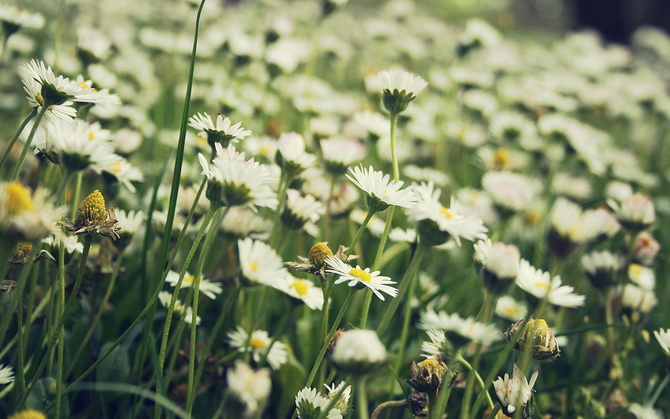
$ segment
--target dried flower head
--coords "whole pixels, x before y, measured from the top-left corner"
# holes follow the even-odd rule
[[[60,224],[68,230],[77,234],[98,234],[111,237],[114,241],[119,237],[117,233],[118,229],[114,208],[106,209],[104,197],[99,190],[95,190],[85,198],[80,205],[76,218],[73,223],[63,220]]]
[[[533,358],[539,361],[552,361],[560,355],[560,349],[553,332],[544,319],[530,319],[514,344],[514,348],[520,351],[524,351],[528,344],[530,346],[530,351]],[[511,340],[523,323],[525,319],[521,319],[510,327],[503,335],[507,341]]]

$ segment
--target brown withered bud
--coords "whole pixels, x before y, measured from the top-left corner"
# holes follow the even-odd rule
[[[411,378],[406,382],[417,391],[427,393],[436,392],[439,388],[445,376],[449,370],[445,362],[441,360],[426,359],[418,364],[412,361],[411,370]]]
[[[408,401],[414,417],[428,417],[428,410],[426,409],[427,405],[427,400],[426,396],[422,393],[414,391],[408,396]]]

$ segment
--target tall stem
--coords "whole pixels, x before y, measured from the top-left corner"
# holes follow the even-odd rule
[[[10,181],[14,181],[17,179],[23,165],[25,159],[34,137],[36,132],[40,125],[41,121],[43,118],[50,105],[45,103],[41,108],[38,114],[33,126],[25,143],[16,165],[10,177]]]
[[[355,379],[356,387],[355,391],[357,400],[357,411],[359,419],[369,419],[368,408],[368,402],[367,397],[366,386],[367,376],[362,376]]]
[[[393,169],[394,181],[399,181],[399,169],[398,162],[395,149],[395,136],[398,118],[399,114],[393,111],[390,115],[390,138],[392,159]]]
[[[3,169],[4,165],[10,154],[15,144],[23,131],[31,119],[37,115],[37,111],[34,107],[29,114],[24,120],[19,127],[19,128],[10,142],[7,147],[0,161],[0,171]]]
[[[290,176],[282,171],[278,192],[278,202],[276,211],[273,220],[273,225],[270,240],[270,246],[276,249],[277,241],[279,238],[279,233],[281,225],[281,213],[286,200],[286,191],[288,187],[290,180]]]

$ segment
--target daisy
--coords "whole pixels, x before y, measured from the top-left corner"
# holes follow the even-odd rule
[[[444,331],[435,329],[428,329],[426,332],[431,341],[424,341],[421,345],[421,355],[427,359],[438,360],[446,360],[451,353],[452,348],[445,335]]]
[[[47,125],[45,147],[43,151],[51,161],[62,166],[69,171],[80,171],[92,167],[101,171],[105,165],[115,160],[108,143],[96,138],[91,139],[91,131],[88,123],[78,120],[56,120]]]
[[[380,113],[368,111],[361,112],[357,112],[354,116],[354,121],[362,127],[366,131],[369,138],[374,142],[386,135],[389,129],[389,124],[387,119]]]
[[[0,365],[0,384],[9,384],[13,382],[14,380],[14,375],[13,370],[10,366],[6,366],[6,367],[1,364]]]
[[[98,99],[95,89],[88,87],[84,87],[62,76],[56,77],[51,68],[46,66],[42,61],[32,60],[18,68],[29,103],[34,108],[39,112],[42,106],[47,106],[46,116],[51,119],[72,119],[76,114],[76,110],[72,106],[74,102],[81,103],[95,103]]]
[[[249,208],[245,207],[230,207],[223,219],[221,223],[221,230],[227,234],[232,236],[236,239],[248,237],[259,239],[263,239],[268,237],[272,228],[272,221],[264,218]]]
[[[392,114],[396,114],[404,111],[410,102],[415,99],[417,95],[427,87],[428,83],[420,77],[408,72],[400,70],[391,70],[389,71],[381,71],[378,75],[379,83],[382,89],[384,107]]]
[[[411,220],[419,223],[418,227],[419,235],[431,245],[437,245],[445,243],[451,236],[460,247],[461,238],[468,240],[482,239],[486,238],[487,229],[479,218],[474,216],[465,216],[460,209],[460,205],[452,196],[450,209],[445,207],[439,201],[441,191],[435,188],[433,184],[430,182],[419,185],[414,188],[418,201],[416,205],[410,209],[409,214]]]
[[[303,228],[307,222],[316,223],[322,215],[326,213],[325,205],[309,194],[304,196],[297,190],[292,189],[287,189],[287,197],[286,206],[281,216],[282,222],[289,228],[297,230]]]
[[[637,235],[633,246],[634,260],[644,265],[648,266],[652,265],[660,249],[660,244],[652,235],[645,231],[643,231]]]
[[[81,254],[83,251],[83,243],[78,242],[78,237],[75,235],[66,235],[64,231],[59,228],[53,230],[51,235],[43,239],[41,242],[56,249],[60,246],[64,246],[67,254],[77,253]]]
[[[323,413],[328,407],[330,403],[331,399],[320,394],[315,388],[304,388],[298,392],[295,398],[296,410],[297,414],[300,419],[316,419],[322,417]],[[343,417],[341,412],[338,408],[334,407],[324,416],[328,419],[340,419]]]
[[[536,179],[532,179],[526,176],[520,174],[508,172],[487,172],[482,179],[482,187],[491,197],[496,205],[503,209],[516,212],[528,209],[535,200],[541,188],[541,183]]]
[[[474,342],[486,344],[500,339],[500,333],[496,327],[492,325],[477,322],[472,318],[462,318],[459,314],[455,313],[450,315],[443,311],[438,312],[430,311],[425,311],[421,316],[420,328],[427,330],[432,329],[448,332],[449,336],[449,341],[455,344],[462,345],[470,342]]]
[[[664,419],[663,413],[659,410],[653,408],[653,406],[647,405],[643,405],[636,403],[631,403],[629,406],[629,412],[637,418],[640,419]]]
[[[614,209],[617,219],[625,226],[631,229],[638,230],[646,229],[656,221],[655,209],[652,201],[647,196],[637,193],[625,199],[619,204],[613,201],[609,202],[610,206]]]
[[[639,286],[644,289],[652,291],[654,288],[656,279],[654,271],[650,268],[641,265],[636,263],[631,263],[628,267],[628,276],[631,282]]]
[[[568,200],[560,196],[555,202],[550,217],[551,229],[549,241],[551,249],[561,256],[565,256],[571,251],[574,246],[594,240],[602,235],[606,234],[609,227],[609,218],[604,211],[592,210],[583,211],[579,206]]]
[[[239,257],[240,263],[239,267],[244,279],[253,285],[262,284],[270,286],[283,279],[288,275],[288,271],[284,268],[282,260],[273,248],[264,242],[254,240],[250,238],[238,241]]]
[[[298,174],[307,169],[314,166],[316,162],[316,157],[310,154],[305,151],[305,143],[302,135],[294,132],[282,133],[278,141],[278,154],[281,158],[281,164],[282,168],[292,174]]]
[[[38,189],[33,192],[18,182],[0,182],[0,241],[10,243],[21,241],[34,241],[41,240],[53,230],[55,224],[61,217],[64,212],[64,208],[56,208],[51,205],[47,189]]]
[[[664,329],[659,329],[658,331],[654,331],[654,335],[662,349],[665,354],[670,357],[670,329],[662,330]]]
[[[516,280],[517,285],[526,292],[540,299],[546,298],[549,303],[559,306],[573,308],[584,305],[585,296],[573,293],[574,288],[566,285],[562,286],[560,276],[556,276],[552,279],[549,273],[535,268],[527,261],[523,259],[519,263],[518,273]]]
[[[615,284],[615,274],[620,268],[622,264],[621,258],[608,251],[594,251],[581,257],[581,264],[593,286],[599,288]]]
[[[515,300],[511,297],[507,296],[501,296],[496,302],[495,313],[499,316],[505,319],[512,321],[517,321],[522,318],[525,318],[527,311],[527,307],[523,304]]]
[[[474,259],[482,268],[482,275],[484,283],[488,289],[498,295],[503,295],[508,290],[517,274],[520,258],[520,254],[517,246],[498,243],[492,244],[487,238],[486,240],[477,242],[474,247],[475,249]]]
[[[514,363],[513,368],[513,376],[511,377],[506,373],[504,378],[500,377],[493,382],[497,397],[505,414],[511,416],[516,409],[525,406],[531,398],[532,393],[532,389],[536,381],[538,374],[538,370],[531,376],[530,381],[527,381],[523,373]]]
[[[1,4],[0,7],[0,22],[5,33],[6,38],[7,37],[16,32],[21,28],[39,29],[43,27],[44,23],[44,17],[40,14],[27,12],[12,5]]]
[[[119,228],[119,233],[120,239],[117,243],[126,242],[122,244],[127,245],[135,234],[138,232],[143,225],[146,217],[142,211],[130,211],[120,210],[116,212],[117,224]]]
[[[258,370],[254,370],[245,363],[241,361],[236,361],[234,367],[228,369],[227,376],[228,392],[245,406],[243,417],[252,418],[261,416],[270,393],[271,387],[271,377],[270,370],[266,368],[262,368]]]
[[[351,287],[361,284],[371,289],[378,298],[383,301],[385,300],[381,292],[389,295],[394,298],[397,294],[399,290],[389,285],[397,283],[389,278],[391,277],[381,276],[379,271],[370,272],[370,268],[361,269],[358,265],[354,268],[336,257],[328,256],[325,261],[330,268],[325,271],[336,274],[340,277],[334,282],[337,284],[344,282],[349,281],[348,285]]]
[[[296,278],[291,275],[287,275],[282,281],[278,281],[274,288],[283,292],[294,298],[301,300],[312,310],[321,310],[324,301],[323,290],[315,285],[310,281]]]
[[[361,160],[365,157],[365,147],[359,141],[345,138],[339,138],[335,138],[325,139],[320,141],[323,158],[325,162],[326,169],[333,174],[340,175],[346,173],[347,167]]]
[[[139,182],[143,181],[143,174],[138,168],[134,166],[123,157],[116,154],[110,154],[104,161],[102,164],[94,166],[93,169],[98,173],[104,173],[111,176],[111,177],[125,186],[131,192],[136,192],[136,187],[130,182]]]
[[[416,197],[411,187],[400,189],[403,185],[402,181],[391,181],[389,175],[385,175],[380,171],[375,171],[372,166],[365,170],[361,165],[353,168],[349,168],[350,174],[345,175],[349,180],[367,194],[366,199],[367,204],[370,210],[378,211],[382,211],[392,205],[408,208],[412,207],[416,201]]]
[[[239,325],[236,330],[228,333],[230,345],[242,353],[251,351],[255,362],[258,363],[266,359],[273,370],[279,369],[288,359],[287,345],[277,340],[273,341],[269,336],[268,332],[264,330],[257,330],[251,333],[251,336]]]
[[[251,159],[245,161],[245,154],[235,151],[234,147],[223,148],[220,143],[215,143],[216,156],[210,164],[202,154],[198,154],[199,161],[203,169],[202,174],[206,176],[208,180],[207,198],[220,205],[233,206],[250,205],[253,209],[257,206],[275,208],[278,202],[276,195],[271,186],[274,182],[274,177],[266,166],[260,164]]]
[[[621,304],[626,311],[634,313],[646,314],[651,311],[651,309],[657,305],[658,301],[654,291],[642,288],[632,284],[626,284],[619,290]]]
[[[215,124],[209,114],[205,113],[199,113],[189,118],[189,126],[200,131],[198,135],[207,139],[208,143],[215,153],[214,143],[220,143],[224,149],[230,144],[234,144],[252,134],[251,130],[246,130],[242,127],[240,122],[233,125],[230,119],[219,114],[216,119]]]
[[[181,314],[184,318],[184,320],[187,324],[191,325],[193,320],[193,314],[192,307],[185,307],[181,301],[177,299],[173,308],[174,312]],[[167,308],[170,304],[172,299],[172,293],[165,291],[159,291],[159,300],[162,306]],[[200,325],[201,321],[200,316],[196,316],[196,325]]]
[[[351,394],[352,386],[347,386],[342,392],[340,397],[334,407],[338,409],[344,414],[348,411]],[[324,383],[325,387],[328,391],[327,397],[331,400],[337,395],[345,384],[342,380],[337,386],[333,385],[329,386],[330,385]]]
[[[199,289],[201,293],[212,299],[216,299],[216,296],[222,292],[222,288],[220,284],[212,282],[204,278],[200,278],[200,284]],[[187,288],[192,287],[195,281],[195,276],[191,275],[187,270],[184,275],[180,288]],[[180,274],[171,270],[166,277],[166,282],[170,284],[172,287],[176,287],[179,280]]]
[[[330,356],[332,361],[339,370],[353,374],[365,374],[371,372],[386,363],[388,356],[386,349],[375,331],[369,330],[350,330],[344,332],[336,339]]]

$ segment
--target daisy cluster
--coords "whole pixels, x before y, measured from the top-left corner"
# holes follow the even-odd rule
[[[153,1],[72,0],[60,8],[29,1],[20,6],[1,5],[0,106],[5,134],[0,145],[0,313],[0,375],[0,404],[9,415],[38,405],[55,418],[118,411],[122,416],[180,414],[193,417],[368,417],[372,409],[410,409],[416,417],[479,417],[497,409],[510,416],[531,417],[539,411],[559,417],[616,415],[625,411],[646,418],[670,408],[665,364],[670,353],[670,309],[661,303],[670,296],[663,276],[667,270],[670,158],[666,139],[670,115],[670,36],[653,28],[638,29],[628,46],[609,44],[591,31],[536,37],[501,31],[480,17],[452,24],[440,18],[445,10],[465,14],[490,2],[449,2],[443,6],[395,0],[373,6],[344,0],[236,2],[177,0]],[[95,397],[68,384],[96,380],[129,384],[149,397]]]

